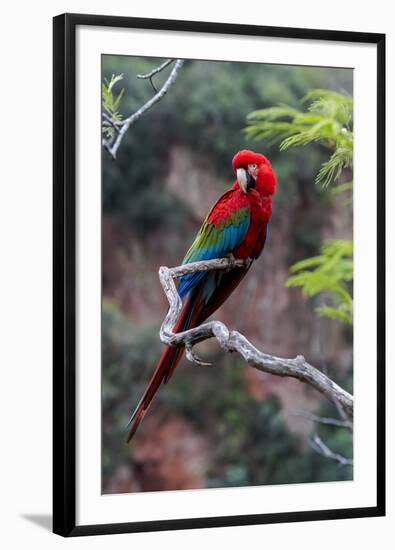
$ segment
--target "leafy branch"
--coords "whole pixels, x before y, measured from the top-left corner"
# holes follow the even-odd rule
[[[353,158],[353,137],[352,124],[353,102],[352,97],[328,90],[316,89],[309,92],[302,101],[309,104],[304,111],[285,105],[258,110],[249,114],[247,118],[248,125],[244,130],[247,135],[256,139],[266,140],[271,144],[279,142],[281,151],[296,146],[303,146],[313,142],[317,142],[334,151],[328,161],[323,164],[315,179],[315,183],[326,187],[331,183],[337,181],[345,168],[352,166]]]
[[[115,133],[119,131],[118,126],[121,122],[123,118],[122,114],[118,112],[118,110],[125,90],[123,87],[118,95],[114,98],[113,89],[115,84],[123,79],[123,74],[115,76],[113,73],[110,80],[105,77],[102,86],[102,103],[103,111],[102,115],[103,119],[102,124],[102,131],[105,137],[109,138],[113,138]]]
[[[114,160],[116,157],[117,151],[122,141],[125,134],[131,125],[135,123],[142,115],[154,105],[161,100],[176,80],[179,72],[184,62],[183,60],[170,59],[146,75],[137,75],[137,78],[142,79],[148,78],[156,94],[150,99],[135,112],[125,119],[118,111],[124,92],[123,88],[115,98],[113,92],[114,85],[122,79],[124,75],[112,76],[110,80],[104,79],[102,87],[102,105],[103,109],[102,116],[103,121],[102,126],[104,136],[102,141],[102,145]],[[153,76],[157,74],[173,63],[175,63],[167,79],[158,91],[153,83]]]
[[[332,318],[352,325],[353,305],[353,300],[348,289],[348,285],[353,278],[353,245],[351,241],[345,240],[325,240],[321,249],[321,255],[302,260],[291,266],[290,270],[294,275],[290,276],[286,283],[286,287],[302,287],[304,294],[311,297],[321,293],[329,294],[333,301],[333,305],[324,305],[316,308],[316,312],[321,316]]]

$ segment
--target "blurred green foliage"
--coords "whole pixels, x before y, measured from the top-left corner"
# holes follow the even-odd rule
[[[102,305],[102,374],[103,378],[102,391],[103,439],[102,451],[103,455],[102,460],[104,477],[113,472],[116,466],[128,460],[129,446],[125,445],[126,433],[126,425],[132,408],[135,404],[139,394],[143,392],[143,385],[158,357],[162,346],[158,337],[159,326],[153,327],[149,326],[139,327],[132,324],[124,315],[116,304],[103,298]]]

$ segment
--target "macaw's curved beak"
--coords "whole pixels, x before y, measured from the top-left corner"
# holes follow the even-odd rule
[[[250,189],[255,187],[255,180],[253,176],[243,168],[238,168],[236,172],[237,176],[237,180],[241,189],[244,193],[247,193]]]

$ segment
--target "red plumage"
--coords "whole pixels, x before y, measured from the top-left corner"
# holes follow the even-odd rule
[[[253,186],[244,192],[238,180],[233,184],[232,188],[221,196],[208,214],[200,232],[186,257],[186,262],[213,257],[222,257],[231,251],[235,258],[258,258],[265,244],[268,223],[272,213],[272,197],[276,189],[276,176],[269,161],[264,155],[247,150],[239,151],[233,158],[232,165],[235,170],[244,169],[246,173],[254,174]],[[198,326],[220,307],[244,277],[250,267],[235,268],[227,272],[209,272],[196,278],[196,284],[190,286],[174,332],[180,332]],[[131,425],[127,440],[129,442],[144,417],[155,394],[162,382],[167,382],[183,355],[184,346],[174,347],[165,346],[156,368],[146,389],[129,422]],[[241,221],[235,222],[229,235],[223,228],[225,221],[232,220],[233,214],[248,211],[248,228],[230,251],[227,243],[233,243],[233,239],[240,236]],[[204,230],[211,230],[209,242],[214,242],[212,236],[219,236],[217,248],[206,246],[203,240]],[[193,256],[196,251],[202,255]]]

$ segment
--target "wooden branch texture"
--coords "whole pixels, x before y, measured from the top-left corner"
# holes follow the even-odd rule
[[[182,301],[177,291],[174,279],[186,274],[201,271],[231,269],[238,266],[246,266],[246,261],[227,258],[217,259],[187,264],[172,268],[160,267],[159,272],[159,278],[169,303],[170,307],[160,329],[160,337],[162,342],[171,346],[185,345],[186,355],[189,360],[200,365],[208,365],[196,357],[193,352],[193,346],[197,343],[215,337],[223,351],[238,352],[249,365],[261,371],[278,376],[286,376],[294,378],[313,387],[336,405],[340,405],[349,416],[353,417],[353,396],[347,392],[319,370],[308,363],[302,355],[292,358],[283,358],[271,355],[259,350],[248,341],[242,334],[235,330],[229,330],[225,324],[219,321],[209,321],[195,328],[175,334],[173,331],[182,307]]]

